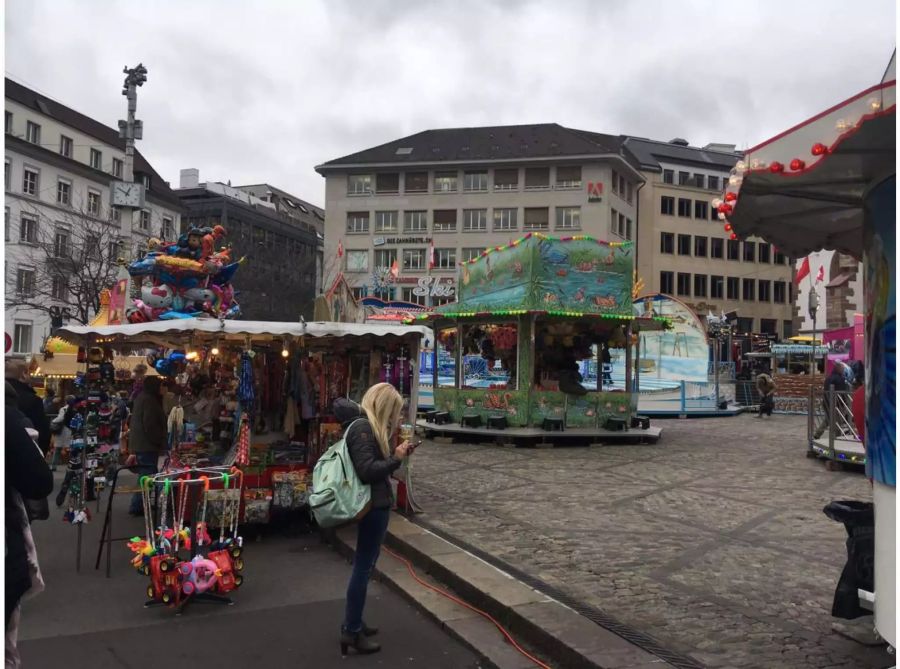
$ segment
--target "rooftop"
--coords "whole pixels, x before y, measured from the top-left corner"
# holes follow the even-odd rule
[[[623,136],[623,145],[639,162],[642,169],[657,171],[662,170],[660,162],[671,163],[680,163],[697,167],[705,167],[727,171],[731,169],[742,156],[742,152],[720,150],[729,145],[711,144],[703,148],[690,146],[687,141],[679,138],[666,142],[631,136]]]

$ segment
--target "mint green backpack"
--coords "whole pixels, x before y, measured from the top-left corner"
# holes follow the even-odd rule
[[[315,465],[312,478],[312,492],[309,497],[310,508],[318,525],[324,528],[335,527],[359,520],[369,511],[371,503],[371,487],[360,480],[353,465],[346,442],[347,436],[352,428],[361,419],[357,419],[346,429],[342,438],[328,448]]]

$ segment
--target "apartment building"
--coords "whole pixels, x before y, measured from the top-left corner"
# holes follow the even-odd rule
[[[357,297],[374,294],[380,297],[430,306],[453,300],[458,264],[481,253],[485,248],[505,244],[532,231],[558,236],[585,234],[608,240],[632,239],[636,231],[638,191],[644,179],[635,160],[623,148],[623,138],[562,127],[557,124],[526,125],[428,130],[321,164],[315,168],[326,179],[325,230],[325,286],[342,272]],[[431,291],[417,290],[424,277]]]
[[[297,321],[302,316],[311,320],[317,293],[319,240],[313,220],[324,221],[324,211],[295,196],[269,187],[264,191],[254,186],[237,188],[218,182],[200,182],[198,169],[181,169],[179,188],[176,192],[186,210],[183,228],[225,226],[228,235],[225,241],[233,246],[232,258],[246,258],[233,282],[244,318],[252,320]],[[285,210],[295,210],[300,215],[288,215]],[[251,194],[259,191],[262,197]]]
[[[13,354],[38,352],[51,327],[50,306],[80,311],[75,305],[98,301],[98,295],[72,294],[75,283],[83,290],[87,284],[65,276],[61,268],[72,267],[76,273],[88,268],[109,275],[118,258],[130,258],[144,248],[150,236],[170,237],[179,227],[182,207],[174,193],[138,150],[135,154],[134,179],[143,182],[146,191],[145,206],[136,212],[111,206],[110,183],[122,179],[125,164],[124,141],[119,138],[119,131],[7,78],[5,82],[5,248],[6,280],[5,323]]]
[[[660,292],[674,296],[686,303],[702,317],[711,311],[715,313],[737,311],[737,333],[763,333],[785,338],[792,335],[795,297],[790,260],[763,239],[732,240],[710,202],[724,191],[723,183],[740,156],[733,145],[710,144],[700,149],[679,138],[666,142],[626,136],[623,145],[638,163],[646,184],[640,191],[637,242],[637,271],[645,284],[645,292]]]

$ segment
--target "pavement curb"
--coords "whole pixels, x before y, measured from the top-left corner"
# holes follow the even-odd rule
[[[663,669],[671,666],[662,659],[603,628],[568,607],[398,514],[393,513],[385,544],[414,563],[421,576],[428,575],[452,589],[461,599],[491,615],[521,643],[533,648],[553,666],[575,669]],[[499,669],[535,667],[532,663],[515,651],[488,621],[424,588],[412,579],[403,565],[383,556],[375,570],[382,580],[436,620],[452,635]],[[355,540],[355,528],[340,529],[335,535],[338,551],[352,557]],[[492,634],[485,634],[485,625],[489,626]]]

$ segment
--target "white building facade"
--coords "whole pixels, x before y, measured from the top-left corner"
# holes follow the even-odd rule
[[[134,179],[144,183],[146,190],[145,206],[142,210],[120,209],[111,206],[110,184],[123,178],[125,155],[123,141],[116,130],[6,78],[5,109],[5,275],[6,281],[5,328],[8,339],[8,353],[26,355],[39,351],[44,340],[50,333],[50,315],[44,310],[11,305],[20,296],[35,295],[36,286],[44,285],[49,243],[62,253],[85,238],[84,229],[97,230],[105,246],[99,253],[108,257],[132,258],[145,251],[149,237],[175,238],[180,228],[181,204],[169,187],[139,153],[135,152]],[[61,308],[71,306],[71,297],[62,285],[46,298]]]

